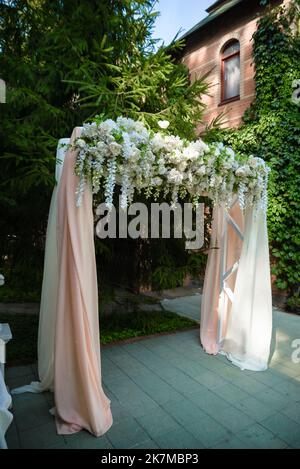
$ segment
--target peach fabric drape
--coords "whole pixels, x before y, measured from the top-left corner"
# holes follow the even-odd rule
[[[219,325],[220,307],[222,307],[223,318],[221,336],[225,336],[228,316],[231,307],[231,303],[224,291],[221,293],[221,277],[222,261],[224,254],[222,251],[222,241],[225,236],[226,240],[225,245],[226,252],[224,268],[227,270],[231,268],[239,258],[242,247],[242,242],[233,228],[226,223],[224,205],[221,204],[214,206],[213,213],[210,247],[206,268],[201,307],[201,320],[200,337],[203,348],[207,353],[215,355],[219,352]],[[234,204],[228,212],[242,231],[243,228],[243,214],[238,204]],[[236,275],[235,271],[226,281],[227,287],[234,291]]]
[[[211,242],[205,276],[201,308],[201,319],[200,336],[202,345],[205,351],[210,354],[222,353],[238,367],[255,371],[264,371],[268,365],[272,328],[272,309],[268,241],[266,217],[264,212],[248,208],[244,214],[236,203],[229,212],[234,223],[244,232],[242,240],[237,233],[226,220],[226,210],[223,205],[214,206],[212,226]],[[224,281],[221,276],[234,266],[233,273]]]
[[[81,206],[77,208],[75,194],[78,183],[78,178],[74,173],[76,151],[69,150],[66,155],[58,193],[57,222],[58,229],[59,279],[54,361],[54,389],[56,409],[57,429],[60,434],[72,433],[85,429],[97,436],[104,434],[110,427],[112,423],[112,418],[109,399],[104,394],[101,383],[100,347],[97,280],[94,241],[92,202],[92,194],[88,187],[84,192]],[[81,129],[75,128],[71,138],[71,143],[80,135]]]

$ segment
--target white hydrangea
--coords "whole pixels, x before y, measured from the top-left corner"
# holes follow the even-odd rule
[[[80,179],[76,193],[76,204],[80,206],[87,181],[91,181],[93,192],[97,193],[104,186],[105,200],[108,206],[112,205],[116,183],[121,186],[121,205],[125,208],[133,199],[135,191],[143,190],[148,198],[152,193],[156,198],[160,192],[165,197],[169,195],[174,203],[188,193],[194,202],[204,193],[209,193],[215,202],[224,201],[228,207],[233,196],[233,187],[237,191],[240,205],[243,209],[249,205],[253,205],[259,209],[267,210],[267,190],[269,169],[263,160],[252,155],[248,158],[237,158],[232,148],[226,146],[220,141],[208,145],[200,139],[190,142],[162,132],[150,133],[142,122],[120,116],[116,121],[108,119],[100,123],[84,124],[81,136],[75,141],[74,148],[79,150],[74,171]],[[161,129],[166,130],[170,124],[162,121]]]
[[[167,178],[170,183],[177,185],[181,184],[183,180],[183,174],[174,168],[172,169],[171,169],[167,175]]]

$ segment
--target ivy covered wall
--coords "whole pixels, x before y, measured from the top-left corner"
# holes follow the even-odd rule
[[[224,131],[223,138],[236,150],[241,150],[261,157],[269,163],[272,169],[269,190],[268,222],[273,280],[277,288],[288,292],[290,306],[299,306],[300,282],[300,102],[293,101],[293,82],[300,78],[299,0],[291,2],[288,7],[281,7],[268,11],[266,15],[259,20],[258,28],[253,38],[256,88],[256,99],[244,115],[244,124],[237,130]]]

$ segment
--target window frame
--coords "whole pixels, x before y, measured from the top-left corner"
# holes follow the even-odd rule
[[[241,80],[240,78],[239,87],[239,94],[230,98],[225,98],[225,75],[224,71],[225,67],[225,61],[231,59],[236,56],[239,56],[240,74],[241,72],[240,47],[240,43],[239,40],[235,39],[230,39],[232,40],[227,41],[225,45],[223,47],[221,53],[221,100],[219,106],[238,100],[240,100],[240,94]],[[239,47],[240,48],[236,51],[235,51],[228,55],[224,56],[224,51],[225,53],[227,46],[228,48],[231,44],[232,43],[238,43]]]

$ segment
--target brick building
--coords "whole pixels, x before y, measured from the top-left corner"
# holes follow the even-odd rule
[[[254,68],[252,57],[252,50],[253,44],[252,37],[257,27],[257,20],[268,8],[289,2],[285,0],[277,0],[267,1],[268,5],[264,7],[260,0],[217,0],[206,10],[209,15],[197,24],[182,37],[187,41],[183,52],[182,61],[188,66],[192,80],[209,72],[208,79],[210,86],[209,92],[210,96],[204,96],[204,101],[207,107],[204,117],[205,123],[209,123],[221,113],[224,113],[223,121],[225,126],[230,127],[238,126],[245,111],[253,101],[255,93]]]

